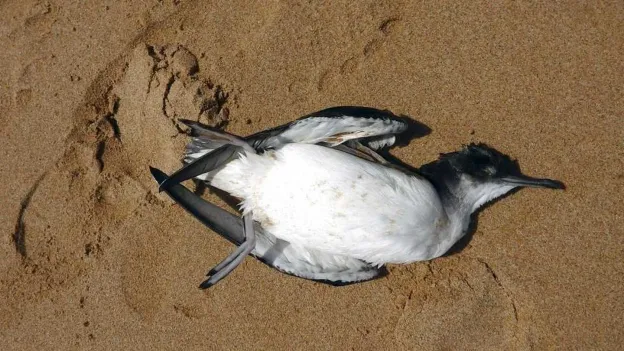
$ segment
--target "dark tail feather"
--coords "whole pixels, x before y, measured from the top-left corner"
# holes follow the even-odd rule
[[[238,154],[242,152],[242,148],[234,145],[225,145],[204,155],[193,162],[186,165],[164,180],[160,185],[159,190],[162,191],[173,184],[177,184],[184,181],[214,170],[229,162],[231,160],[238,157]]]

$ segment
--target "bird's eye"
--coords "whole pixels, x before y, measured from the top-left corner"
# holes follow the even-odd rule
[[[489,166],[485,168],[485,172],[489,175],[494,175],[496,172],[496,168],[492,166]]]

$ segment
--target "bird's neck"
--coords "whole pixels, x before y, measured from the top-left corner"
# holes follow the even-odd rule
[[[463,211],[468,212],[468,216],[476,211],[484,205],[506,194],[516,187],[508,184],[491,182],[492,183],[475,183],[464,179],[460,183],[456,190],[456,196],[459,201],[458,202]]]
[[[438,256],[445,253],[459,240],[465,235],[468,230],[471,220],[471,215],[485,204],[505,194],[514,188],[513,186],[493,183],[486,183],[476,184],[461,176],[458,181],[451,183],[445,183],[435,184],[436,189],[440,195],[441,200],[448,219],[444,237],[437,251]]]

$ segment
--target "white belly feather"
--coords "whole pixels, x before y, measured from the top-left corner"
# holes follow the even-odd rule
[[[374,264],[393,263],[404,263],[433,258],[438,249],[440,226],[447,222],[446,215],[435,190],[427,181],[326,147],[304,144],[289,144],[280,149],[260,155],[250,154],[232,162],[210,177],[212,185],[242,199],[244,209],[253,211],[254,219],[275,236],[286,241],[335,254],[351,256]]]

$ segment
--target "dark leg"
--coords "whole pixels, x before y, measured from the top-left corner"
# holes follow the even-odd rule
[[[256,240],[253,226],[252,213],[248,213],[243,216],[243,225],[245,240],[238,248],[227,257],[208,272],[209,278],[200,285],[200,288],[205,289],[214,285],[230,273],[244,260],[246,256],[252,252],[255,247],[255,242]]]
[[[376,152],[375,151],[356,140],[352,140],[348,142],[353,148],[369,156],[375,160],[377,162],[381,164],[387,165],[388,161],[386,160]]]

